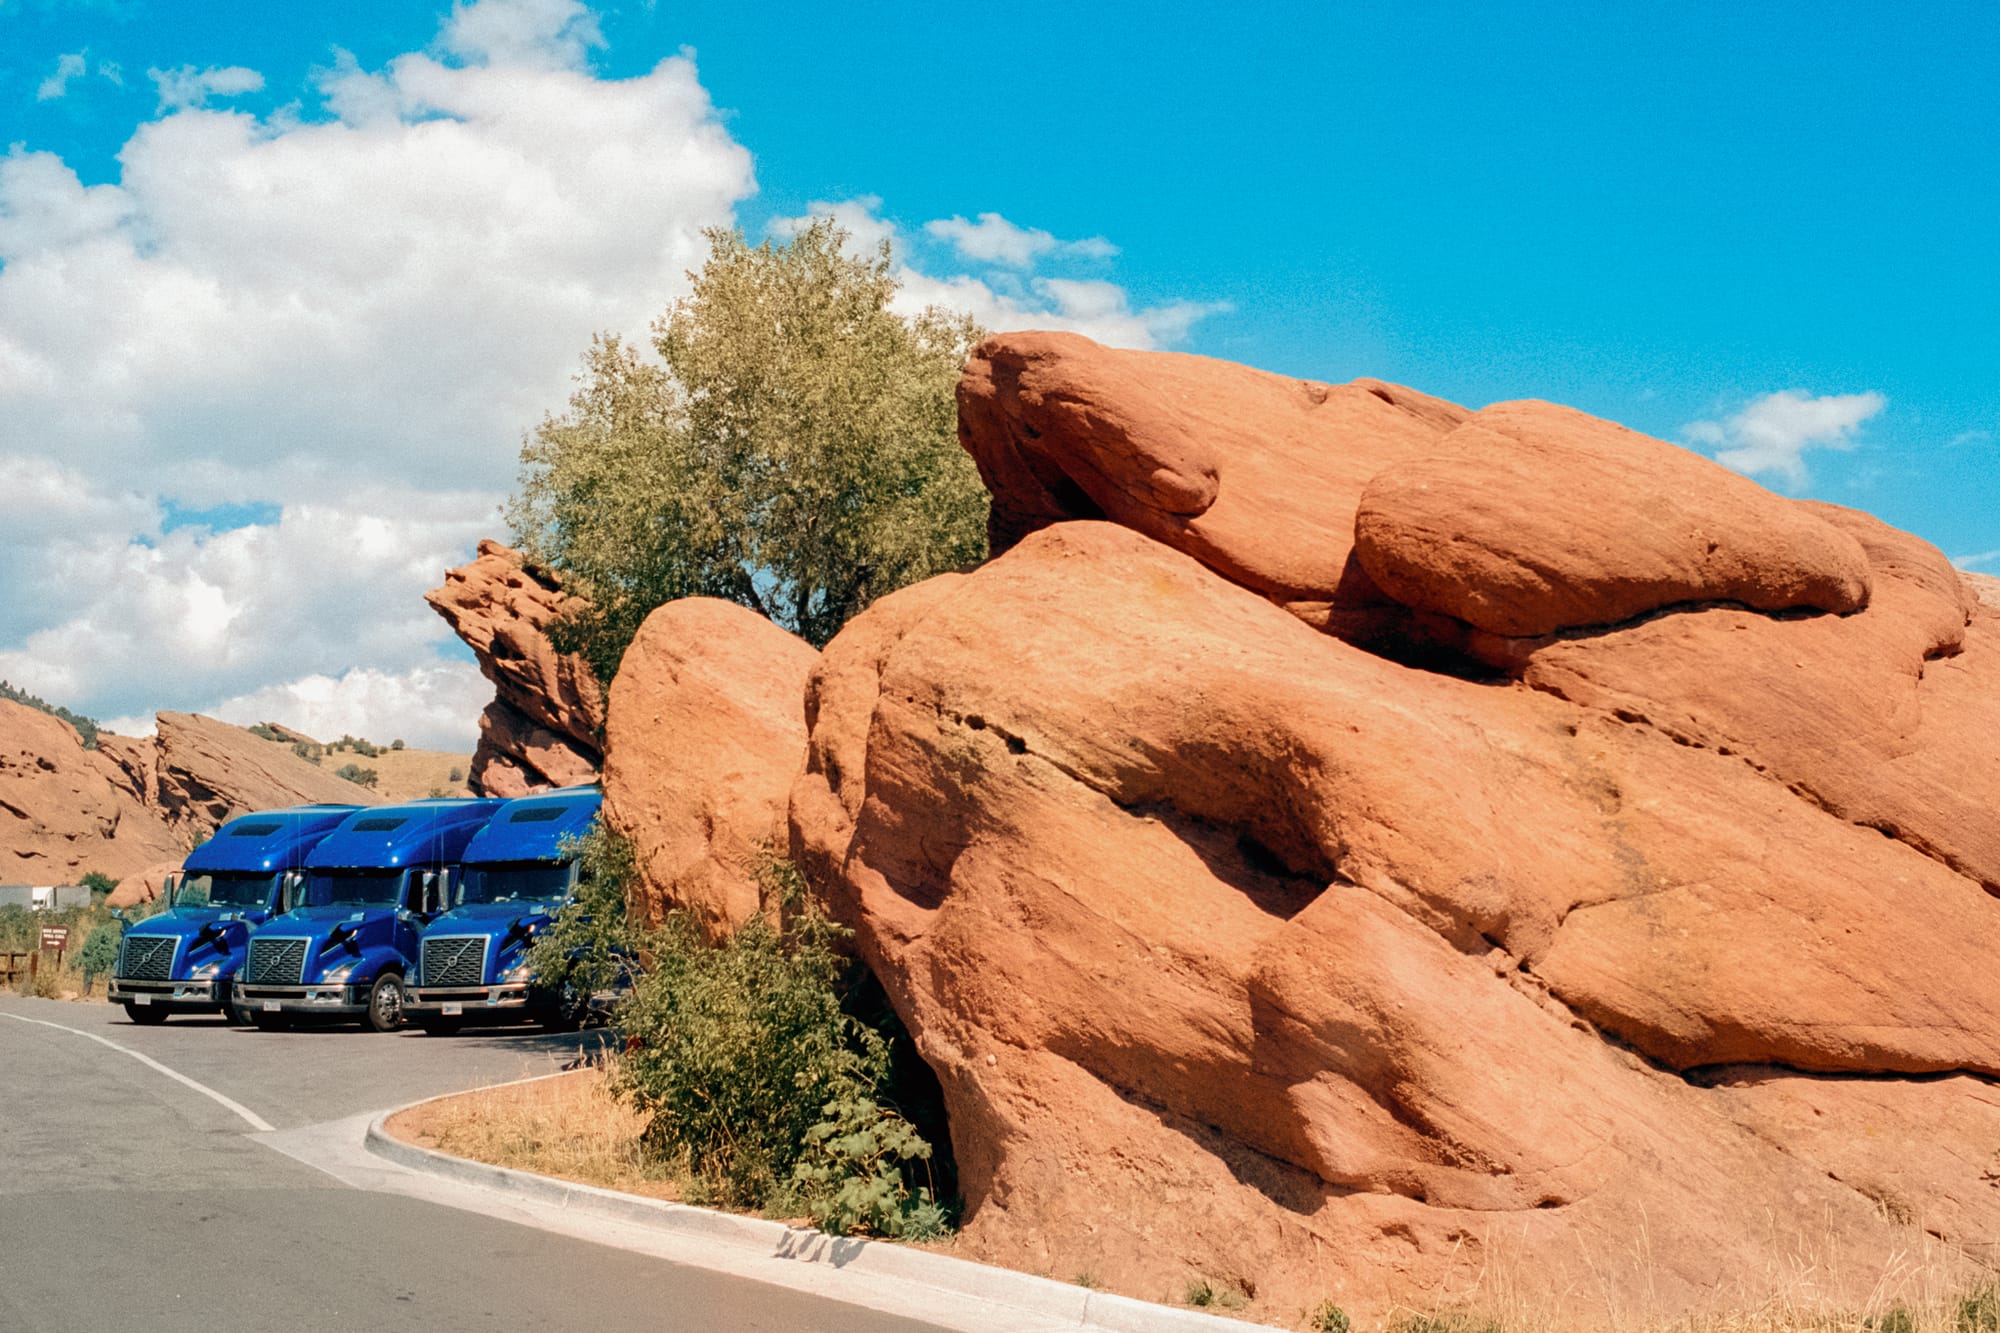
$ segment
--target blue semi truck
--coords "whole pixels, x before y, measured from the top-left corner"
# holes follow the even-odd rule
[[[352,1018],[379,1032],[393,1032],[402,1023],[405,979],[414,970],[421,927],[446,909],[464,849],[505,803],[499,799],[423,801],[357,810],[318,843],[307,857],[295,905],[286,914],[269,919],[249,937],[246,961],[233,988],[234,1004],[262,1029],[284,1028],[301,1018]]]
[[[451,910],[426,925],[421,937],[420,966],[404,1003],[408,1017],[427,1032],[439,1035],[455,1032],[466,1021],[515,1022],[529,1020],[564,1029],[579,1025],[588,1014],[592,996],[575,993],[559,981],[546,986],[531,978],[526,958],[535,938],[573,894],[580,869],[567,853],[569,842],[589,829],[603,800],[596,788],[570,788],[512,800],[467,844],[453,889]]]
[[[230,1013],[231,983],[244,962],[249,933],[272,915],[286,911],[301,881],[306,856],[357,808],[321,805],[257,812],[230,820],[185,859],[181,871],[162,887],[169,910],[131,925],[124,934],[108,997],[124,1006],[134,1023],[158,1024],[173,1014]]]

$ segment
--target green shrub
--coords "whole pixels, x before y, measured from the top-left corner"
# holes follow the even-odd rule
[[[76,955],[76,967],[85,974],[109,974],[114,970],[124,929],[122,922],[110,919],[93,927]]]
[[[916,1186],[912,1177],[918,1163],[929,1164],[932,1147],[901,1114],[881,1106],[858,1080],[822,1110],[823,1119],[806,1132],[804,1149],[793,1172],[793,1183],[807,1215],[818,1229],[837,1235],[864,1233],[913,1240],[933,1239],[949,1230],[950,1220],[928,1186]],[[877,1057],[863,1056],[864,1065],[887,1069],[886,1048]],[[882,1043],[880,1036],[865,1028],[859,1030],[865,1046]]]
[[[299,741],[294,743],[292,748],[294,753],[301,758],[316,765],[320,764],[326,747],[315,743],[304,741]]]
[[[1245,1294],[1229,1282],[1215,1283],[1204,1277],[1195,1277],[1184,1288],[1183,1299],[1188,1306],[1200,1308],[1240,1309],[1248,1302]]]
[[[100,871],[85,872],[79,881],[80,885],[91,891],[93,905],[100,904],[116,887],[117,881],[110,876]]]
[[[465,769],[455,766],[449,770],[448,780],[455,784],[464,782],[465,777]]]
[[[540,986],[553,990],[564,985],[592,994],[615,987],[628,976],[646,933],[627,922],[626,900],[637,874],[631,843],[594,823],[584,836],[565,842],[563,850],[579,862],[577,891],[548,927],[539,933],[527,956],[532,975]]]
[[[676,912],[647,944],[652,962],[620,1016],[620,1029],[642,1043],[620,1066],[621,1091],[651,1117],[642,1139],[655,1154],[681,1160],[707,1195],[728,1206],[762,1206],[788,1186],[810,1130],[821,1120],[823,1108],[865,1077],[836,988],[843,967],[821,918],[808,917],[786,932],[755,916],[720,944],[710,945],[690,916]]]
[[[1310,1314],[1310,1327],[1314,1333],[1350,1333],[1352,1322],[1346,1312],[1329,1298],[1321,1302]]]
[[[840,951],[848,934],[807,900],[797,868],[768,853],[760,877],[765,909],[720,942],[710,942],[690,915],[677,912],[641,943],[648,965],[616,1021],[629,1046],[617,1076],[618,1092],[651,1117],[641,1139],[648,1151],[684,1166],[699,1194],[721,1204],[780,1212],[803,1209],[820,1227],[836,1234],[863,1232],[915,1239],[944,1233],[950,1220],[929,1182],[930,1145],[891,1103],[887,1094],[895,1061],[889,1036],[850,1013],[846,1004],[866,974]]]
[[[401,739],[393,739],[389,748],[393,751],[401,751],[405,749],[405,742]]]
[[[279,742],[285,740],[285,734],[271,724],[261,722],[246,728],[250,733],[268,741]]]
[[[364,787],[375,788],[379,779],[379,773],[371,768],[364,768],[356,764],[349,763],[336,770],[335,776]]]

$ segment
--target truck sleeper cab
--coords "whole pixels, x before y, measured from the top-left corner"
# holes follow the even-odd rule
[[[357,1019],[378,1032],[394,1031],[402,1022],[404,978],[412,971],[421,925],[443,910],[461,853],[504,801],[487,799],[423,801],[357,810],[314,848],[307,858],[297,902],[288,913],[268,920],[250,936],[246,960],[234,988],[234,1002],[261,1028],[283,1028],[301,1017]]]
[[[536,937],[574,893],[578,870],[564,846],[592,826],[603,798],[596,788],[569,788],[509,801],[467,845],[453,890],[452,909],[428,924],[421,935],[419,968],[405,999],[406,1014],[429,1034],[448,1035],[467,1021],[512,1022],[531,1020],[566,1030],[582,1023],[592,997],[534,985],[526,957]]]
[[[243,1018],[230,1004],[232,983],[243,962],[250,933],[272,915],[286,911],[308,853],[356,810],[354,806],[305,806],[247,814],[228,821],[187,857],[179,874],[169,877],[163,891],[169,910],[131,925],[126,931],[113,969],[108,998],[123,1005],[134,1023],[158,1024],[173,1014],[225,1014]]]

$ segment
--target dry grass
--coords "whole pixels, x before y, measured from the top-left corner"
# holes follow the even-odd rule
[[[67,958],[62,968],[54,968],[52,956],[45,955],[32,981],[24,969],[10,989],[16,995],[91,1003],[104,1003],[111,978],[107,974],[99,974],[95,979],[92,994],[84,995],[84,981],[81,973]]]
[[[677,1201],[683,1198],[682,1182],[669,1169],[649,1160],[638,1145],[645,1118],[610,1095],[606,1070],[594,1067],[566,1074],[467,1093],[420,1105],[393,1116],[385,1128],[398,1139],[463,1157],[624,1192]]]

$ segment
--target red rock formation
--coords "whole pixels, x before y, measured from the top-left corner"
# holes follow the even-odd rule
[[[249,811],[307,804],[377,805],[382,798],[369,789],[336,777],[332,771],[251,734],[245,729],[197,714],[162,712],[156,715],[157,733],[152,742],[155,785],[147,803],[184,832],[184,842],[191,847],[232,816]]]
[[[1698,455],[1566,408],[1526,401],[1486,407],[1438,442],[1435,455],[1389,466],[1370,479],[1355,514],[1355,549],[1362,566],[1384,592],[1415,610],[1445,614],[1497,635],[1534,637],[1574,627],[1610,625],[1678,603],[1731,600],[1768,612],[1804,608],[1848,613],[1867,604],[1870,564],[1857,541],[1804,508]]]
[[[227,819],[247,811],[309,803],[372,804],[380,798],[238,728],[200,715],[160,713],[156,737],[137,740],[100,732],[98,750],[87,751],[69,724],[22,705],[7,703],[0,710],[0,881],[70,884],[92,869],[121,879],[152,865],[173,863]]]
[[[877,602],[828,645],[807,690],[808,765],[791,792],[792,851],[846,920],[946,1091],[972,1253],[1155,1294],[1195,1274],[1254,1281],[1260,1308],[1281,1317],[1328,1295],[1357,1310],[1438,1298],[1462,1277],[1501,1274],[1524,1299],[1600,1301],[1582,1319],[1628,1316],[1607,1303],[1643,1290],[1653,1316],[1758,1301],[1768,1274],[1811,1263],[1829,1303],[1864,1300],[1893,1257],[1923,1247],[1983,1262],[2000,1239],[1988,1079],[2000,1074],[2000,992],[1989,961],[2000,891],[2000,616],[1926,544],[1848,511],[1786,503],[1649,441],[1576,465],[1610,429],[1546,409],[1506,409],[1502,441],[1456,454],[1476,484],[1434,464],[1464,414],[1401,390],[1322,389],[1192,358],[1107,352],[1070,337],[1016,334],[985,345],[961,386],[962,435],[994,492],[994,535],[1012,549],[974,574],[932,580]],[[1361,592],[1457,655],[1421,670],[1319,633],[1273,608],[1362,608]],[[1351,558],[1364,492],[1384,499],[1384,582],[1420,605],[1401,610]],[[1604,457],[1638,455],[1674,481],[1662,510]],[[1580,545],[1553,498],[1626,514]],[[1445,561],[1407,537],[1480,532],[1479,558]]]
[[[1335,386],[1286,378],[1199,356],[1109,350],[1073,333],[1023,333],[991,339],[976,352],[958,388],[960,441],[973,457],[993,498],[988,531],[995,554],[1050,522],[1107,517],[1183,551],[1313,623],[1347,637],[1380,634],[1385,611],[1399,613],[1352,560],[1353,514],[1368,481],[1389,464],[1424,457],[1469,414],[1453,404],[1371,379]]]
[[[759,909],[758,871],[772,847],[785,852],[787,794],[806,752],[805,686],[819,655],[810,645],[747,608],[716,599],[692,598],[671,602],[650,614],[627,650],[610,692],[604,781],[607,823],[633,841],[646,897],[637,905],[656,922],[669,907],[691,910],[712,933],[740,924]]]
[[[180,839],[164,818],[138,804],[124,769],[105,753],[85,750],[76,731],[64,721],[27,706],[0,699],[0,883],[75,884],[85,872],[97,870],[117,878],[182,851]]]
[[[480,720],[481,737],[469,772],[469,785],[476,793],[510,797],[594,780],[603,759],[598,739],[605,720],[603,692],[589,665],[576,656],[558,653],[548,639],[547,629],[561,616],[566,599],[558,580],[547,571],[527,566],[520,555],[496,541],[481,541],[475,561],[446,573],[444,585],[428,593],[426,600],[476,653],[483,674],[496,685],[496,697]]]

